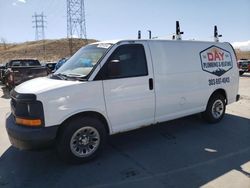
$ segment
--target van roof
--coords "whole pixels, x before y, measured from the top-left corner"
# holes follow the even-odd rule
[[[226,43],[228,42],[222,42],[206,41],[190,40],[175,40],[159,39],[126,39],[128,40],[121,39],[123,40],[111,40],[101,41],[93,43],[94,44],[114,44],[122,42],[128,42],[143,41],[161,41],[176,42],[185,42],[200,43]]]

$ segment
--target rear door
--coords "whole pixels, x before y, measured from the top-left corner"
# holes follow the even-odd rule
[[[153,74],[150,53],[146,42],[140,42],[136,43],[122,43],[115,49],[102,68],[101,73],[103,76],[103,86],[106,105],[106,110],[114,133],[134,129],[154,123],[155,109],[155,96],[153,82]]]

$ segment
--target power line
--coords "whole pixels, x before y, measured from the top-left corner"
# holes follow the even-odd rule
[[[45,42],[45,22],[46,24],[44,13],[43,15],[43,11],[41,14],[37,14],[35,11],[35,14],[31,17],[35,19],[32,21],[34,24],[33,28],[35,28],[35,40],[43,40],[43,46],[44,60],[46,59],[46,55]]]
[[[85,7],[84,0],[67,0],[67,38],[69,39],[69,43],[70,53],[72,56],[73,52],[73,42],[72,38],[74,37],[80,38],[84,38],[87,44],[86,20],[85,17]]]
[[[34,20],[32,21],[34,24],[33,28],[35,28],[35,40],[44,40],[45,38],[45,17],[43,13],[39,14],[35,13],[32,17]]]

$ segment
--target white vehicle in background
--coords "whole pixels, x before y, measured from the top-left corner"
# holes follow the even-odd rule
[[[51,77],[39,78],[28,81],[16,87],[11,93],[11,105],[12,113],[6,118],[6,127],[12,145],[22,149],[32,149],[54,143],[59,154],[65,160],[78,163],[86,161],[96,156],[103,147],[107,136],[123,132],[198,113],[202,113],[205,120],[212,123],[218,123],[223,117],[227,105],[239,100],[238,90],[239,84],[239,74],[234,50],[229,43],[170,40],[123,40],[121,41],[111,41],[94,43],[82,48],[73,56],[57,71]]]

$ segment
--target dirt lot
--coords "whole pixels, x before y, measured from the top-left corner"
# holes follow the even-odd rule
[[[226,115],[224,119],[221,123],[214,125],[205,123],[196,115],[176,120],[124,134],[111,137],[104,153],[97,159],[86,164],[78,166],[73,166],[67,165],[58,160],[54,151],[52,150],[36,152],[24,151],[20,151],[10,146],[4,126],[5,115],[9,110],[9,101],[8,94],[1,85],[0,94],[0,187],[109,187],[153,187],[157,188],[164,187],[202,187],[213,188],[215,187],[250,188],[250,74],[245,74],[240,80],[240,93],[242,97],[239,102],[228,106]]]

